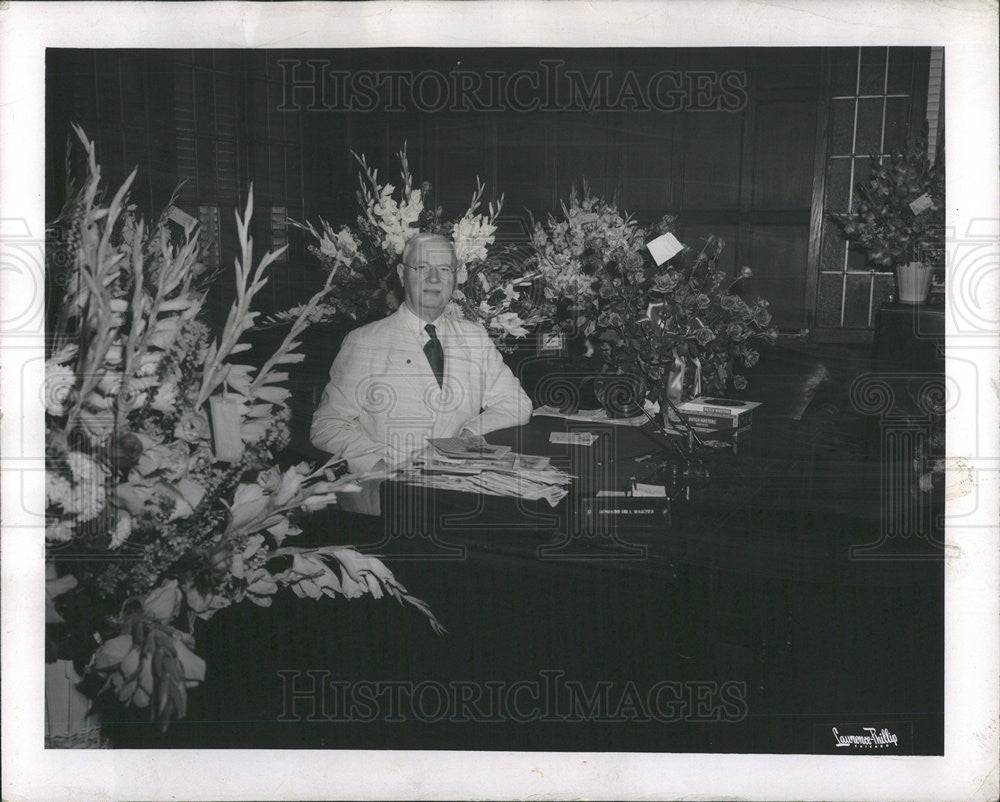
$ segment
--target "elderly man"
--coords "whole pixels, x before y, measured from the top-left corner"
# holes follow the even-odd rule
[[[313,418],[310,438],[316,447],[347,460],[351,472],[365,472],[384,465],[392,469],[426,446],[426,438],[459,436],[476,441],[489,431],[527,423],[531,414],[531,403],[482,326],[459,317],[441,316],[455,289],[457,262],[452,244],[443,236],[424,233],[413,236],[406,244],[397,270],[404,289],[405,301],[394,314],[348,333],[333,364],[328,385]]]

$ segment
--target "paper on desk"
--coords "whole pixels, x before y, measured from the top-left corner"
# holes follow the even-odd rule
[[[542,481],[520,475],[509,475],[488,470],[477,474],[466,475],[435,473],[428,473],[415,469],[400,472],[398,479],[412,485],[463,492],[480,493],[503,496],[511,496],[534,500],[544,499],[555,507],[568,492],[567,488],[556,481],[554,476],[550,476],[548,481]],[[569,479],[562,479],[565,484]]]
[[[549,441],[555,444],[564,444],[584,446],[591,446],[600,436],[592,432],[554,432],[550,432]]]

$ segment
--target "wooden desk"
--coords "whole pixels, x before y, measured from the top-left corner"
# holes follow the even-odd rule
[[[571,530],[572,496],[557,508],[462,494],[437,494],[424,506],[437,530],[403,536],[381,518],[333,513],[315,522],[301,540],[377,546],[400,581],[429,604],[450,634],[435,638],[417,613],[381,599],[298,601],[286,593],[268,610],[242,606],[225,610],[199,628],[199,644],[210,668],[204,687],[191,693],[191,718],[175,726],[167,738],[176,747],[226,747],[791,752],[812,753],[815,734],[845,723],[886,722],[912,733],[911,751],[932,755],[943,748],[943,568],[940,561],[859,562],[849,557],[851,541],[877,530],[878,520],[862,502],[863,481],[846,499],[826,496],[825,487],[853,488],[853,476],[807,476],[808,454],[785,424],[763,418],[745,452],[711,455],[714,476],[703,494],[673,507],[671,525],[658,530],[618,530],[621,543],[645,548],[641,555],[620,552],[605,538],[580,535],[570,550],[557,548]],[[381,695],[374,721],[361,713],[348,721],[316,704],[336,704],[334,692],[394,688],[424,697],[423,715],[410,705],[402,716],[388,716]],[[488,692],[522,694],[520,706],[491,717],[435,714],[440,689],[479,695],[480,714]],[[632,475],[634,458],[650,448],[650,433],[620,430],[614,437],[616,471],[598,474],[605,479]],[[522,429],[495,434],[528,453],[550,453],[547,432],[565,424],[543,418]],[[677,715],[644,720],[627,709],[616,719],[631,688],[644,699],[659,687]],[[135,746],[163,746],[147,726],[134,723],[120,726],[119,741]],[[572,707],[607,691],[611,712],[576,715]],[[531,708],[538,693],[553,707]],[[568,682],[584,695],[565,696]]]
[[[877,312],[874,340],[874,357],[878,363],[904,369],[908,368],[925,371],[944,371],[943,361],[945,340],[945,311],[943,306],[893,304],[883,305]]]

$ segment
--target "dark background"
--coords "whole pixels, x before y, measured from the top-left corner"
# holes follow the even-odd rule
[[[892,275],[870,271],[863,254],[850,251],[824,214],[846,209],[851,185],[866,176],[872,155],[896,152],[923,123],[927,112],[930,48],[840,48],[594,49],[375,49],[307,51],[259,50],[49,50],[47,54],[47,208],[50,219],[62,203],[69,121],[79,122],[95,141],[108,186],[116,186],[136,164],[140,165],[133,199],[149,213],[159,213],[180,180],[179,206],[202,220],[208,242],[221,241],[208,258],[224,268],[216,304],[221,315],[236,237],[232,214],[253,181],[256,201],[255,238],[259,251],[292,242],[270,285],[272,309],[286,308],[306,297],[317,281],[316,264],[285,219],[325,218],[336,224],[353,221],[357,171],[350,152],[364,153],[382,176],[397,177],[393,154],[407,141],[414,179],[430,181],[447,217],[462,214],[478,174],[487,184],[487,199],[506,194],[504,236],[524,237],[529,213],[545,217],[584,176],[596,192],[616,199],[642,222],[677,213],[681,238],[692,245],[711,232],[728,241],[722,264],[731,271],[748,264],[755,271],[745,293],[769,298],[777,325],[789,333],[809,329],[812,340],[870,344],[877,310],[892,289]],[[309,59],[324,61],[334,70],[476,71],[542,71],[543,60],[562,60],[562,70],[578,70],[588,83],[605,69],[613,96],[632,72],[642,86],[661,69],[712,76],[734,71],[744,76],[745,102],[738,110],[529,111],[422,111],[408,98],[394,111],[384,94],[378,111],[324,110],[291,82],[307,80]],[[932,131],[936,131],[938,98],[931,103]]]

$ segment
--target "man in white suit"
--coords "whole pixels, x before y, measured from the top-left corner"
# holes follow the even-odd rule
[[[452,244],[442,235],[421,233],[408,240],[397,268],[406,299],[394,314],[348,333],[332,365],[330,378],[312,422],[311,439],[316,447],[347,460],[351,472],[364,472],[384,466],[394,468],[425,447],[427,438],[457,436],[476,441],[487,432],[528,422],[532,404],[481,325],[442,313],[455,290],[457,262]]]

